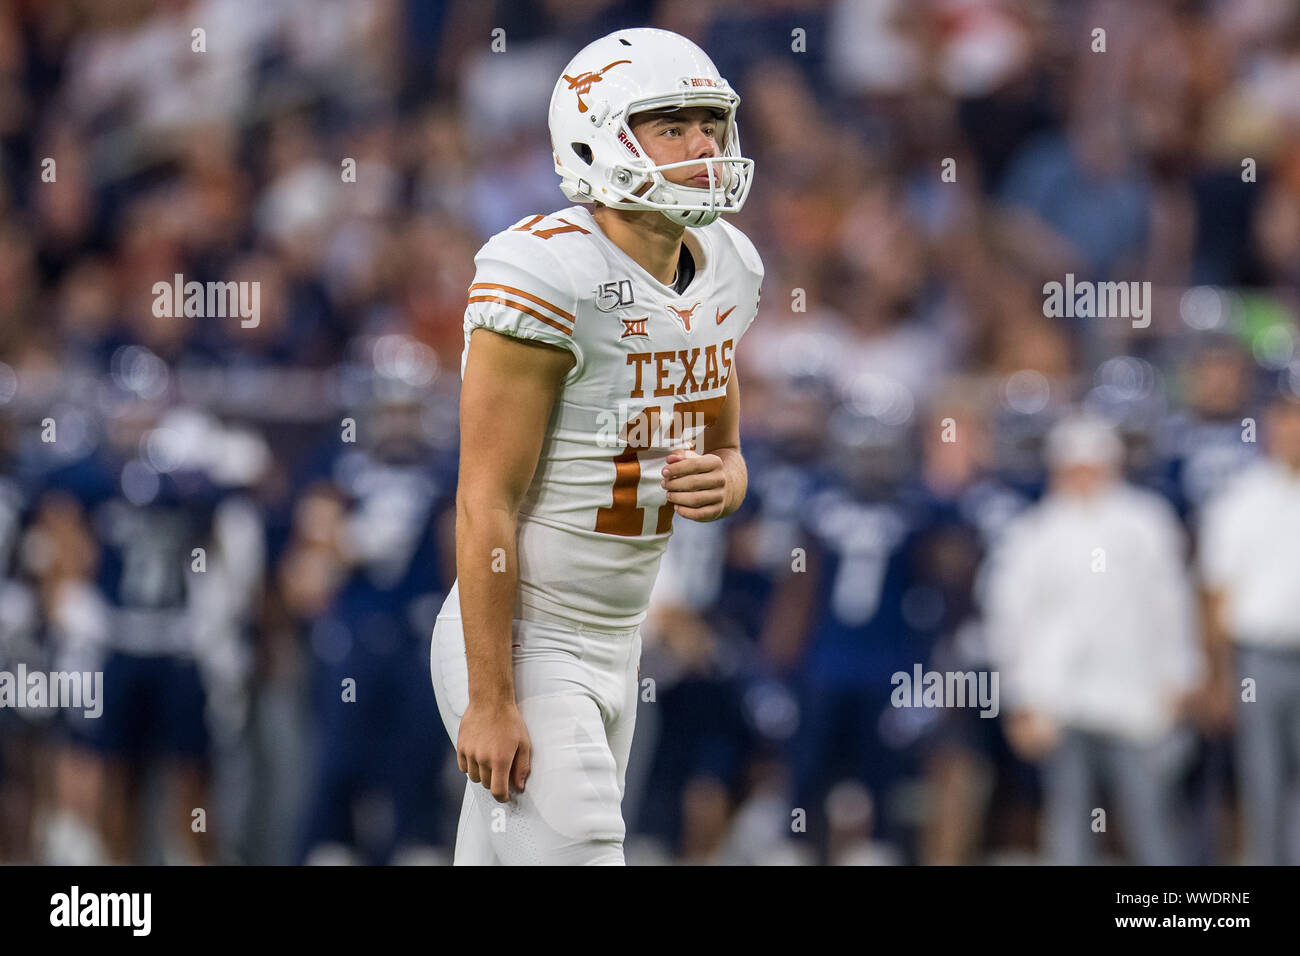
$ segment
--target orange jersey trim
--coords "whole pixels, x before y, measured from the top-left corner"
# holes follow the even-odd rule
[[[471,303],[480,302],[489,302],[503,304],[533,317],[546,324],[562,332],[566,335],[572,335],[572,330],[554,319],[532,309],[522,304],[506,299],[503,294],[491,296],[486,295],[472,296],[467,300]]]
[[[542,306],[568,321],[573,322],[575,318],[574,314],[568,312],[555,306],[547,301],[522,290],[501,284],[483,283],[475,283],[468,288],[470,292],[477,290],[501,290]]]

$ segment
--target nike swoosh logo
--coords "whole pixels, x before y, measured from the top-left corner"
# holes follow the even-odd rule
[[[730,314],[736,307],[734,305],[725,312],[722,312],[715,307],[716,321],[717,324],[721,324]]]

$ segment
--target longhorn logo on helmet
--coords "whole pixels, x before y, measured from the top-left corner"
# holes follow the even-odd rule
[[[568,82],[570,90],[575,91],[577,99],[579,113],[586,113],[590,107],[583,101],[582,97],[589,92],[592,86],[603,79],[603,74],[614,66],[633,62],[627,59],[612,62],[596,72],[584,72],[575,77],[564,75],[563,79]]]

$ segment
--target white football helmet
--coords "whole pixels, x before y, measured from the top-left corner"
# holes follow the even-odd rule
[[[704,52],[688,39],[668,31],[646,28],[619,30],[588,45],[571,60],[554,88],[549,109],[549,125],[556,168],[564,195],[576,202],[597,202],[615,208],[658,210],[676,223],[693,227],[711,224],[720,214],[740,212],[750,189],[754,160],[741,156],[735,116],[740,99]],[[639,111],[708,106],[724,111],[717,127],[721,155],[656,166],[633,135],[628,120]],[[670,182],[662,175],[665,170],[705,164],[709,177],[709,187],[691,187]]]

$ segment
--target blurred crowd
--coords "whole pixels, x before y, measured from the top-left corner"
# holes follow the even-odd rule
[[[1300,24],[1292,0],[294,0],[0,0],[0,671],[103,671],[103,715],[50,707],[0,707],[0,862],[448,863],[463,782],[438,716],[427,669],[431,625],[453,577],[460,327],[476,249],[498,229],[565,205],[552,166],[545,107],[563,64],[587,42],[620,26],[663,26],[700,42],[740,93],[741,150],[756,161],[755,186],[736,224],[754,240],[767,268],[759,317],[739,349],[749,496],[741,512],[715,525],[677,521],[645,627],[642,694],[624,809],[629,863],[1300,862]],[[1115,316],[1048,317],[1043,285],[1074,280],[1151,283],[1149,327]],[[258,321],[158,313],[154,284],[184,281],[260,283]],[[899,706],[896,674],[998,672],[997,715],[970,707]]]

